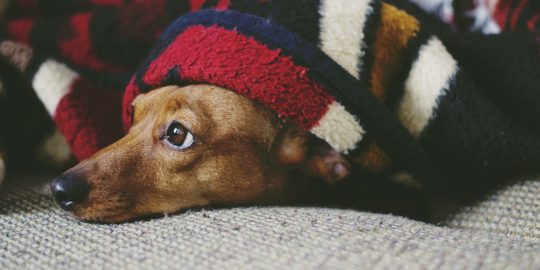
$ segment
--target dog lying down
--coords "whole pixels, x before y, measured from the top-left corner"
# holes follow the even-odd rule
[[[391,177],[400,171],[410,174],[429,191],[442,191],[450,184],[478,182],[496,176],[504,176],[537,169],[540,162],[540,113],[538,89],[539,62],[532,35],[477,37],[461,37],[423,23],[421,17],[380,1],[360,1],[354,6],[332,0],[313,7],[321,16],[315,23],[303,16],[277,17],[272,20],[234,11],[201,11],[180,17],[165,31],[159,44],[128,85],[124,96],[123,117],[127,135],[66,172],[51,183],[51,190],[58,204],[81,220],[104,222],[121,222],[145,215],[175,212],[201,206],[279,203],[298,199],[313,180],[331,184],[346,178],[353,170],[363,170]],[[313,37],[313,29],[319,29],[318,36]]]
[[[64,209],[73,211],[76,216],[85,220],[99,220],[115,222],[151,213],[166,213],[199,206],[278,202],[295,196],[311,175],[320,176],[330,182],[338,180],[348,175],[350,164],[327,144],[317,145],[317,154],[308,155],[310,139],[307,133],[291,125],[284,125],[268,110],[246,98],[231,91],[216,86],[204,85],[193,85],[184,87],[168,86],[138,96],[134,102],[135,110],[133,126],[124,138],[81,163],[53,182],[52,189],[57,201]],[[300,167],[305,173],[299,174],[290,167]]]

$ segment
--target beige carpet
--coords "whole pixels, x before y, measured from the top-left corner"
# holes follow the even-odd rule
[[[48,197],[36,192],[37,186],[26,182],[22,185],[14,184],[6,187],[0,195],[0,269],[239,269],[540,269],[539,198],[540,185],[534,181],[514,185],[516,188],[504,189],[444,221],[455,228],[430,225],[394,216],[335,209],[287,207],[261,207],[194,211],[153,220],[117,225],[101,225],[80,223],[58,209]],[[523,204],[523,200],[533,203],[523,211],[511,205]],[[506,195],[517,192],[522,197],[500,200],[501,194]],[[529,195],[520,193],[525,188]],[[40,178],[33,175],[22,178]],[[515,226],[508,222],[513,219]]]

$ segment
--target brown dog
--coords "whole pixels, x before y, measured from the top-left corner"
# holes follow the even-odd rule
[[[281,122],[268,110],[246,98],[226,89],[207,85],[192,85],[183,88],[172,86],[161,88],[140,96],[134,102],[134,124],[126,136],[73,168],[52,183],[53,194],[60,205],[82,220],[105,222],[120,222],[144,215],[175,212],[185,209],[210,205],[227,205],[251,203],[283,202],[299,197],[307,181],[314,177],[333,182],[345,177],[350,171],[350,163],[325,143],[308,133]]]

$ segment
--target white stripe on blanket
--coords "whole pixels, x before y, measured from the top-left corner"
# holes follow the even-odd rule
[[[33,79],[32,85],[38,97],[42,102],[50,115],[53,116],[59,103],[63,96],[67,94],[69,91],[73,82],[80,76],[64,64],[58,62],[49,58],[40,66]]]
[[[420,48],[419,55],[415,62],[405,83],[404,95],[398,107],[398,116],[400,120],[411,133],[415,137],[419,137],[431,118],[433,117],[438,104],[438,100],[449,90],[450,84],[458,69],[457,63],[448,52],[440,40],[433,36],[429,41]]]
[[[328,142],[330,146],[339,152],[345,153],[356,148],[357,143],[361,141],[365,132],[364,130],[355,117],[346,110],[341,104],[335,101],[329,105],[329,109],[320,121],[318,125],[311,129],[311,132],[318,137]]]
[[[323,0],[319,11],[321,15],[320,24],[320,46],[323,51],[352,75],[357,78],[359,77],[359,63],[364,55],[364,25],[368,16],[372,11],[370,4],[371,0]]]

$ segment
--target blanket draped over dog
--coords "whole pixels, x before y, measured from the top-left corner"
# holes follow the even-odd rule
[[[343,153],[359,152],[364,167],[377,172],[391,167],[407,170],[420,180],[435,179],[433,169],[444,169],[449,160],[457,160],[462,170],[500,172],[533,167],[540,162],[540,113],[538,93],[540,83],[538,53],[533,32],[486,37],[473,35],[459,35],[403,0],[378,1],[374,0],[309,0],[301,1],[279,0],[260,1],[246,0],[161,0],[151,1],[97,0],[71,1],[13,0],[5,11],[0,48],[2,56],[26,75],[38,96],[64,136],[78,160],[84,159],[119,138],[131,123],[132,101],[137,95],[165,85],[203,83],[218,85],[246,96],[272,110],[285,121],[290,121],[326,141],[336,150]],[[498,19],[500,29],[519,28],[538,29],[539,7],[524,1],[500,1],[497,17],[512,14],[510,21]],[[517,23],[521,11],[527,19],[524,25]],[[491,88],[488,94],[478,88]]]

